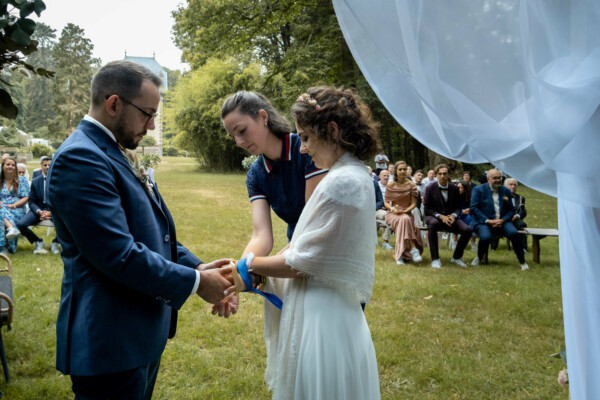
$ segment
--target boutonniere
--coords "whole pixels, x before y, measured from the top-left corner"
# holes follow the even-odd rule
[[[504,196],[503,199],[504,201],[508,202],[509,198],[506,196]]]
[[[135,154],[122,146],[119,142],[118,144],[121,152],[125,159],[128,163],[133,173],[136,177],[148,191],[152,197],[154,194],[152,190],[153,185],[148,179],[142,166],[140,165],[139,160]]]

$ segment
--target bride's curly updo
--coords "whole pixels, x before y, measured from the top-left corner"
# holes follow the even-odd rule
[[[342,88],[337,89],[325,86],[310,87],[305,94],[300,95],[291,109],[291,113],[298,126],[309,128],[322,140],[337,143],[341,148],[362,160],[368,160],[376,154],[378,146],[378,124],[372,120],[371,113],[369,109],[352,89]],[[337,124],[340,134],[339,138],[334,139],[328,127],[328,123],[332,121]]]

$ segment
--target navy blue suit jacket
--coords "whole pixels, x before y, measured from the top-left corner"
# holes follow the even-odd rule
[[[376,204],[375,211],[376,209],[376,211],[383,208],[384,206],[384,201],[383,196],[381,190],[379,186],[379,182],[377,181],[373,181],[374,185]]]
[[[32,180],[33,182],[33,179],[37,178],[37,177],[42,175],[41,168],[38,168],[33,171]]]
[[[47,198],[62,249],[61,254],[64,264],[60,306],[57,321],[57,369],[66,374],[84,376],[103,374],[132,369],[157,360],[162,354],[168,337],[174,335],[177,311],[191,294],[197,275],[193,267],[202,262],[177,242],[173,220],[154,184],[154,198],[133,173],[114,140],[93,123],[83,120],[75,131],[61,146],[55,155],[47,177]]]
[[[485,224],[486,220],[496,218],[491,189],[489,183],[478,185],[474,188],[471,196],[470,211],[470,215],[472,216],[470,224],[472,229],[476,229],[478,225]],[[503,186],[499,186],[499,198],[500,218],[507,222],[511,221],[512,217],[514,214],[514,207],[512,204],[511,199],[512,195],[509,189]]]
[[[43,200],[44,182],[44,178],[41,174],[34,178],[31,183],[28,204],[31,212],[32,211],[35,215],[39,209],[45,211],[49,209],[47,205]]]

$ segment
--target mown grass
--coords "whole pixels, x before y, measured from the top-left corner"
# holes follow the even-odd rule
[[[420,265],[396,266],[391,252],[378,247],[376,254],[376,278],[372,302],[365,308],[378,358],[382,396],[386,399],[565,399],[568,392],[556,383],[557,373],[564,365],[548,356],[564,341],[557,237],[542,240],[542,265],[533,264],[530,253],[526,257],[532,270],[522,273],[512,250],[507,252],[505,240],[496,252],[490,252],[490,265],[463,269],[449,263],[451,252],[444,248],[441,252],[442,270],[431,270],[428,248]],[[239,314],[227,320],[210,316],[210,306],[197,298],[190,299],[180,313],[177,337],[166,345],[154,399],[267,399],[271,396],[262,380],[266,365],[263,335],[262,301],[256,296],[242,295]],[[8,384],[0,377],[0,388],[6,399],[71,399],[70,379],[55,370],[55,322],[60,296],[62,265],[57,255],[32,255],[33,247],[21,237],[18,252],[12,258],[16,310],[12,331],[2,330],[12,379]],[[239,256],[251,233],[251,215],[242,174],[201,174],[192,159],[167,158],[156,172],[156,179],[176,222],[178,239],[204,260]],[[556,200],[523,187],[520,191],[527,199],[529,226],[557,227]],[[274,217],[277,249],[286,243],[284,224]],[[469,263],[475,254],[468,249],[464,259]],[[45,235],[45,229],[38,229],[39,234]]]

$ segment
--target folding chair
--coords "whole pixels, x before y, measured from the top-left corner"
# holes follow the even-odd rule
[[[7,262],[7,266],[0,269],[0,356],[6,381],[9,382],[10,380],[5,350],[1,332],[2,326],[6,325],[8,330],[10,330],[14,310],[13,297],[13,291],[11,273],[12,268],[10,260],[7,256],[0,254],[0,258]]]

